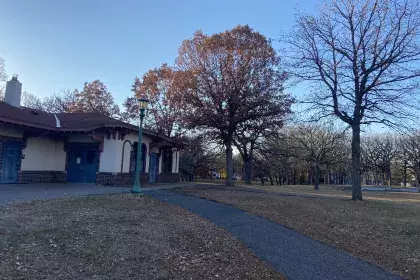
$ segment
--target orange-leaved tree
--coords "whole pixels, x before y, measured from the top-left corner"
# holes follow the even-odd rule
[[[279,68],[280,60],[268,39],[248,26],[238,26],[230,30],[209,36],[200,31],[196,32],[192,38],[183,42],[176,61],[177,70],[182,72],[184,76],[182,80],[182,120],[184,125],[189,128],[199,129],[214,137],[217,141],[224,145],[226,152],[226,166],[227,174],[226,185],[233,185],[233,171],[232,150],[234,143],[234,137],[240,126],[245,127],[250,123],[254,123],[274,116],[280,119],[290,112],[290,99],[288,95],[283,93],[283,83],[286,76]]]
[[[146,96],[150,102],[147,116],[145,119],[145,127],[165,136],[178,136],[184,132],[180,123],[180,111],[181,107],[180,98],[181,93],[179,84],[181,80],[181,74],[164,63],[161,67],[150,70],[142,76],[142,80],[136,77],[133,86],[134,97],[127,97],[124,103],[125,111],[122,117],[127,121],[138,122],[139,117],[138,113],[139,111],[137,99],[142,96]]]

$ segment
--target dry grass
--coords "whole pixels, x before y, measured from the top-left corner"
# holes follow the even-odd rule
[[[319,197],[302,197],[244,190],[240,188],[233,189],[219,188],[213,186],[208,188],[189,188],[177,190],[185,193],[198,196],[233,205],[248,212],[264,217],[284,225],[306,235],[335,247],[343,249],[353,255],[366,260],[409,279],[420,279],[420,205],[394,203],[375,200],[367,200],[363,202],[355,202],[343,199]],[[302,194],[301,190],[294,193]]]
[[[165,204],[150,198],[128,195],[113,195],[78,198],[71,198],[15,204],[8,207],[0,208],[0,279],[7,279],[284,279],[274,269],[262,262],[241,243],[227,232],[204,219],[178,207]]]
[[[351,190],[342,186],[321,185],[319,190],[314,190],[313,186],[307,185],[286,185],[276,186],[267,185],[263,186],[259,185],[241,185],[249,188],[280,193],[287,194],[300,194],[318,196],[323,196],[341,198],[351,198]],[[363,191],[363,198],[366,200],[389,201],[391,202],[410,203],[420,204],[420,193],[387,192],[381,192]]]

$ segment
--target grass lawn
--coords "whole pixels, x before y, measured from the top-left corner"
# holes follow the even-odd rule
[[[347,188],[340,186],[320,185],[320,190],[314,190],[313,186],[307,185],[279,185],[281,186],[273,185],[275,186],[267,185],[263,186],[259,185],[240,185],[249,188],[282,193],[297,194],[305,194],[317,196],[324,196],[342,198],[351,198],[351,190],[348,185]],[[415,203],[420,205],[420,193],[387,192],[363,191],[363,198],[366,200],[389,201],[394,202],[411,203]]]
[[[369,195],[365,192],[365,196],[370,198],[362,202],[354,202],[332,194],[333,197],[309,197],[289,196],[293,194],[313,193],[310,186],[306,186],[307,190],[300,189],[290,190],[284,195],[271,192],[258,192],[235,188],[209,186],[208,188],[191,188],[177,189],[177,191],[233,205],[248,212],[258,215],[282,224],[299,232],[337,248],[340,248],[354,255],[400,275],[408,279],[420,279],[420,204],[412,203],[393,203],[392,194],[387,194],[388,198],[381,198],[382,194]],[[396,200],[408,200],[410,196],[414,195],[414,200],[418,199],[418,194],[402,194],[405,198],[401,198],[398,192]],[[340,190],[327,190],[323,192],[335,192],[343,194]],[[348,193],[344,193],[343,197],[349,197]],[[377,195],[379,199],[374,199]]]
[[[298,194],[318,196],[323,196],[341,198],[351,198],[351,191],[350,186],[345,186],[348,187],[333,185],[320,185],[320,190],[314,190],[313,186],[309,185],[274,185],[272,186],[268,183],[263,186],[254,182],[250,185],[245,185],[241,180],[234,183],[238,186],[255,189],[286,194]],[[367,200],[389,201],[396,202],[420,204],[420,193],[385,192],[363,191],[363,198]],[[203,180],[197,184],[207,185],[206,184],[224,185],[225,180],[215,179],[213,180]]]
[[[7,207],[0,207],[0,279],[7,279],[232,279],[284,279],[273,268],[261,261],[240,242],[225,230],[196,215],[178,207],[165,204],[151,198],[128,195],[110,195],[60,199],[13,204]]]

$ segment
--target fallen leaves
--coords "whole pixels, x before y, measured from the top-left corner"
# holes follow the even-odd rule
[[[165,204],[150,198],[133,196],[128,194],[74,198],[67,198],[27,203],[19,203],[0,209],[0,225],[8,225],[0,234],[0,263],[1,279],[152,279],[284,279],[275,270],[252,254],[244,245],[226,231],[198,216],[178,207]]]

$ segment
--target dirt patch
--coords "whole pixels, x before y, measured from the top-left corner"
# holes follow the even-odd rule
[[[0,263],[1,279],[285,279],[271,267],[257,258],[251,251],[225,230],[196,215],[178,207],[165,204],[151,198],[129,195],[109,195],[78,198],[71,198],[15,204],[11,206],[0,208]]]
[[[209,199],[232,205],[251,213],[267,218],[334,247],[343,249],[353,255],[361,258],[402,276],[408,279],[420,279],[420,207],[416,205],[375,201],[354,202],[336,197],[332,198],[312,198],[242,190],[238,188],[231,189],[210,187],[208,188],[193,188],[177,189],[176,191]]]

